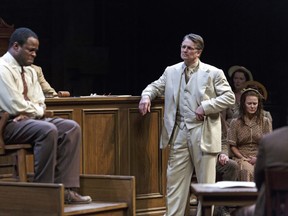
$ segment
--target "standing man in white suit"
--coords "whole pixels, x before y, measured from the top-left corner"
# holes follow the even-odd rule
[[[214,183],[216,174],[216,162],[218,153],[221,151],[221,127],[220,112],[235,104],[235,97],[222,70],[210,65],[200,62],[200,56],[204,47],[204,42],[201,36],[194,34],[189,34],[184,37],[181,46],[181,57],[184,61],[171,66],[168,66],[160,78],[150,84],[143,90],[139,104],[139,111],[143,115],[150,111],[151,101],[158,96],[165,95],[164,125],[163,126],[160,147],[164,148],[168,145],[170,149],[167,171],[167,206],[166,215],[169,216],[175,215],[180,216],[185,215],[185,211],[188,200],[191,180],[192,175],[195,169],[198,183]],[[201,205],[199,202],[197,215],[201,215]]]

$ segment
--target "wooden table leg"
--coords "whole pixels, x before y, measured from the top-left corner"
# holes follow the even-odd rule
[[[203,206],[203,204],[201,208],[202,210],[202,216],[211,216],[212,208],[212,206]]]

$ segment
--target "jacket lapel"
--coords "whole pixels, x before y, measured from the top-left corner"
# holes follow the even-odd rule
[[[174,87],[175,85],[175,88],[173,88],[174,92],[174,99],[176,103],[177,101],[178,96],[181,83],[182,74],[184,70],[185,66],[184,62],[183,64],[179,65],[179,67],[175,68],[172,74],[172,82]]]
[[[201,96],[200,98],[202,98],[205,92],[206,86],[207,88],[207,83],[208,79],[209,71],[207,68],[204,63],[200,62],[199,69],[197,73],[196,72],[197,76],[197,82],[198,88],[200,92]]]

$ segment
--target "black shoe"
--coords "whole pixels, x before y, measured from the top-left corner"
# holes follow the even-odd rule
[[[67,188],[67,189],[64,190],[64,198],[65,204],[86,204],[91,203],[92,200],[90,196],[82,196],[76,192],[72,190]]]

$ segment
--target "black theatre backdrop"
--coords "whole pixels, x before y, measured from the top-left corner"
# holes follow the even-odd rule
[[[73,96],[87,95],[91,93],[102,94],[106,93],[140,95],[142,89],[161,75],[167,65],[171,65],[180,61],[180,44],[184,35],[191,32],[201,34],[205,41],[205,47],[201,60],[223,69],[225,73],[231,65],[244,65],[252,71],[255,79],[265,85],[269,93],[269,98],[266,105],[275,120],[274,125],[278,127],[287,123],[287,101],[288,59],[287,44],[288,32],[287,28],[288,20],[288,2],[284,0],[270,0],[252,1],[234,0],[173,1],[161,0],[151,2],[136,0],[37,0],[1,0],[0,15],[8,24],[12,24],[16,27],[29,27],[37,33],[40,39],[40,49],[35,63],[42,66],[47,79],[56,90],[69,90]]]

